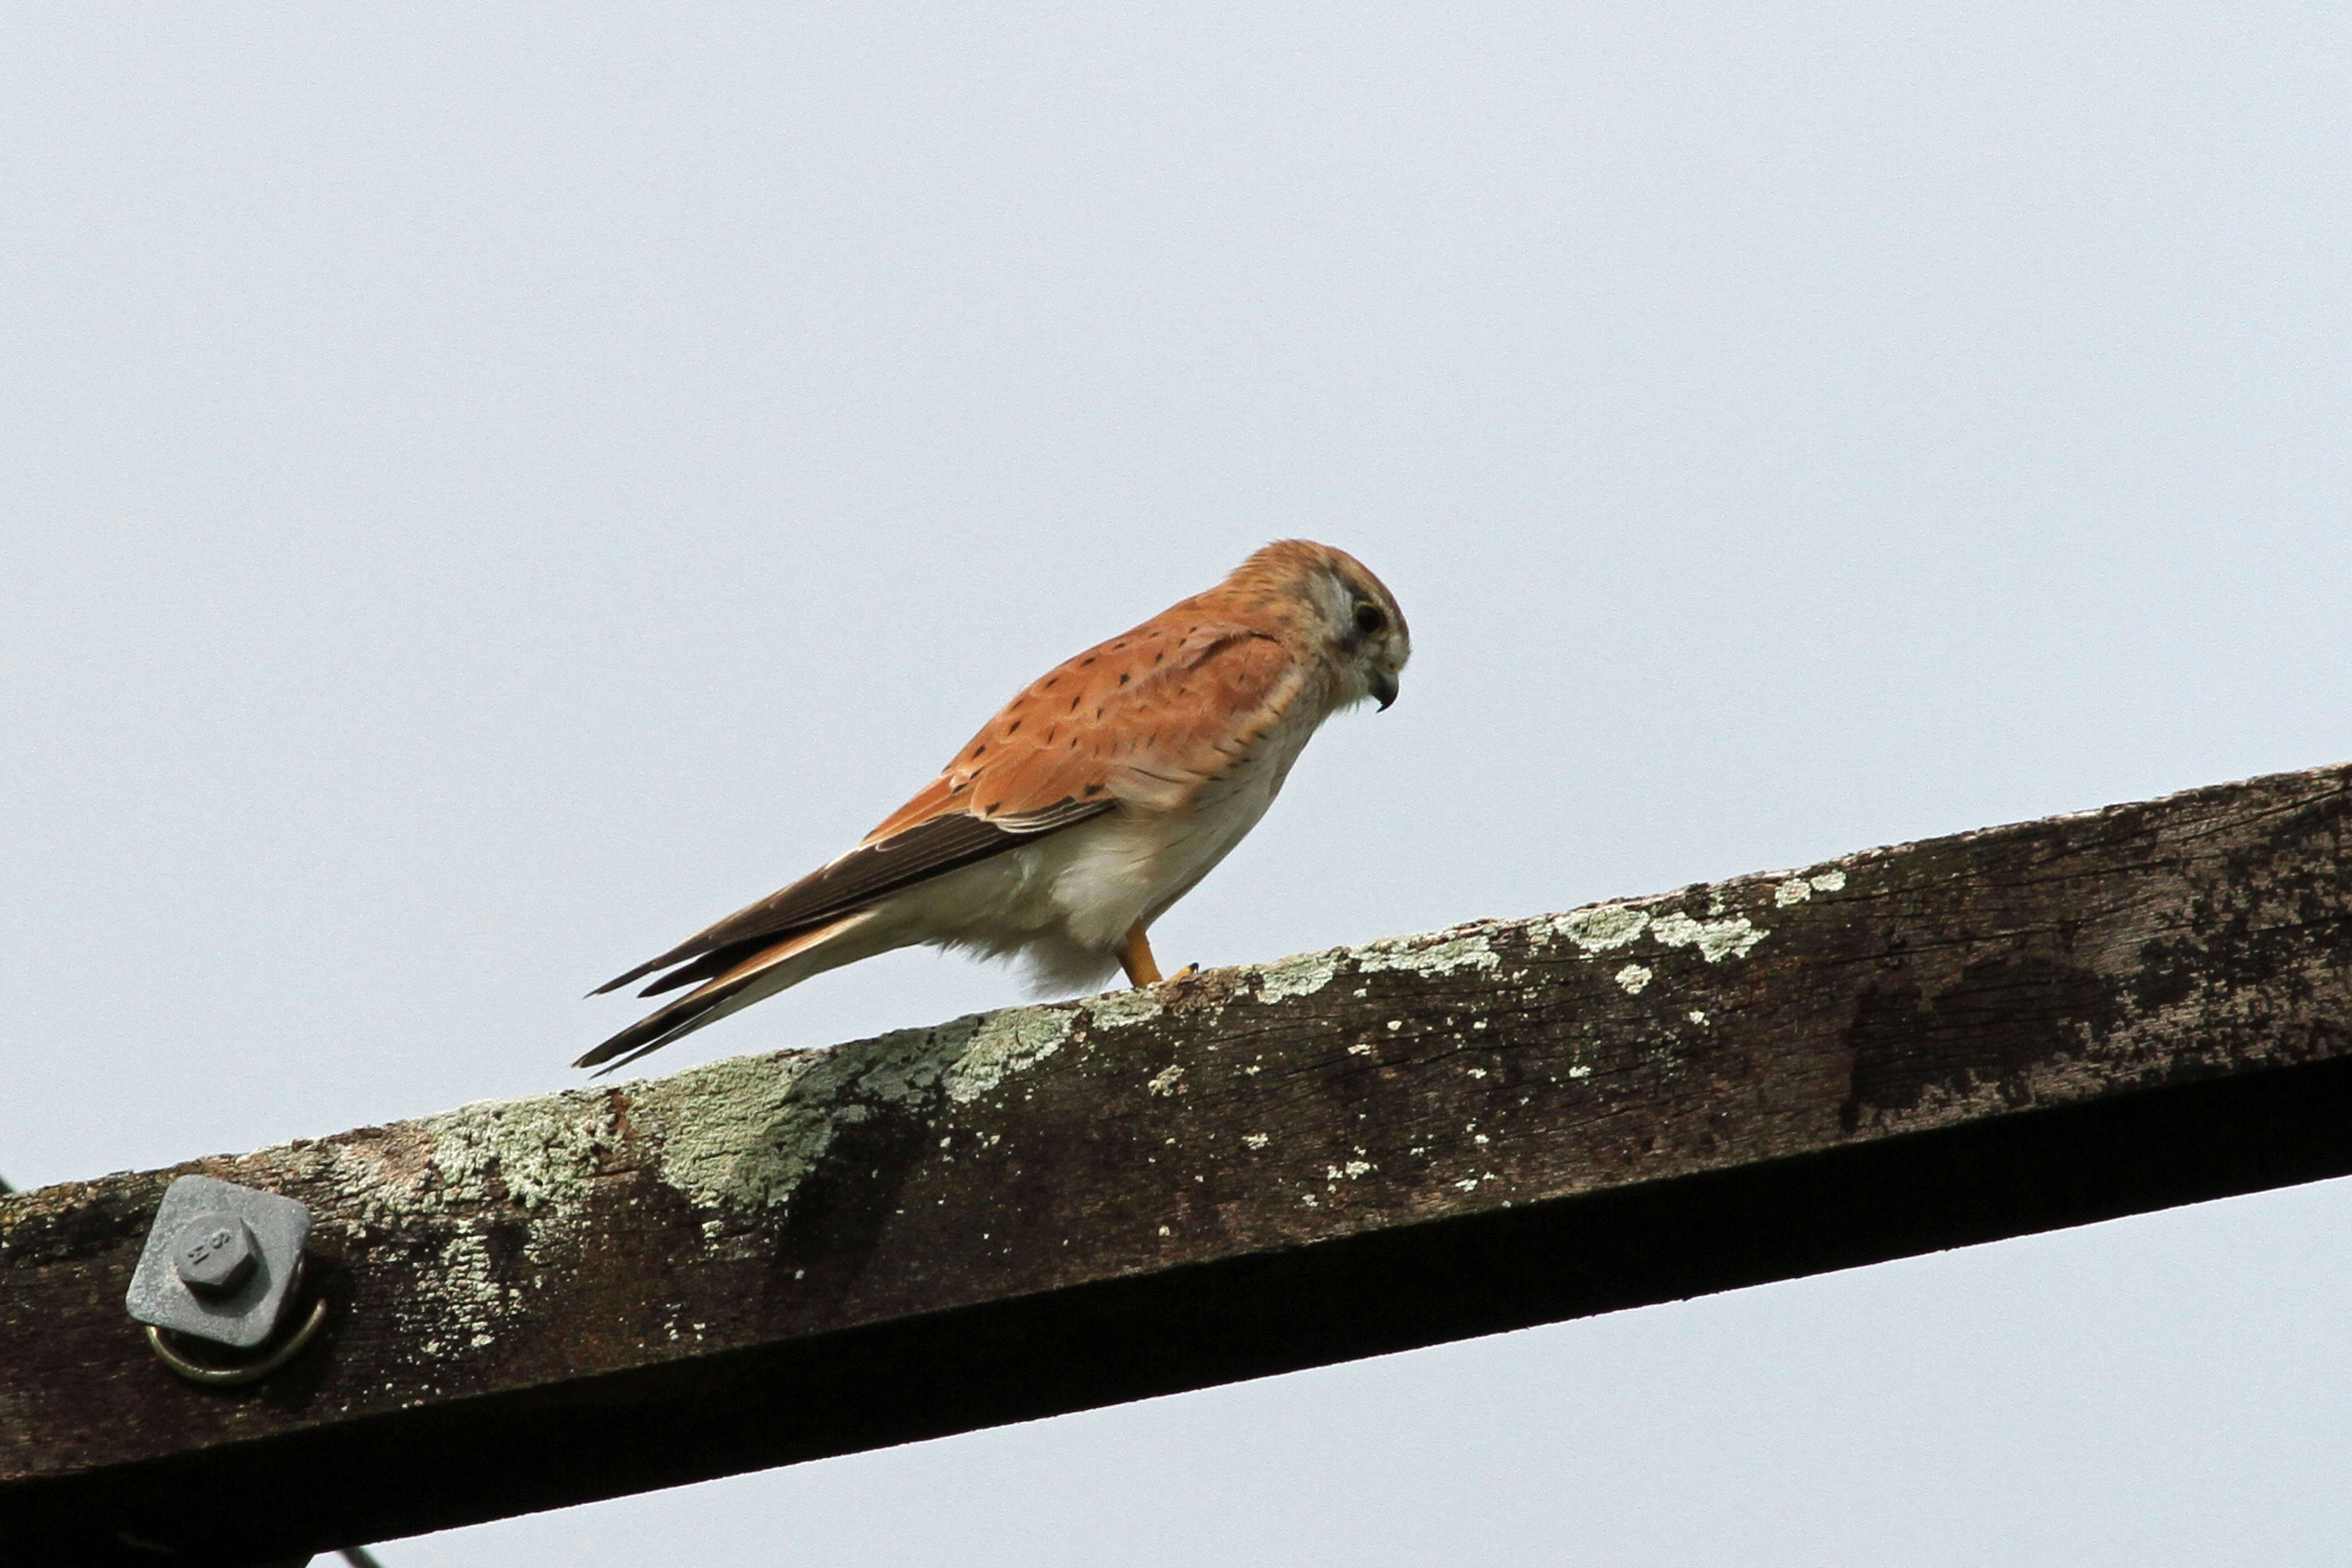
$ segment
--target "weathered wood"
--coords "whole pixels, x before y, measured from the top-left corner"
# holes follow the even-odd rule
[[[169,1172],[124,1175],[0,1198],[0,1540],[44,1563],[229,1563],[422,1531],[2352,1171],[2352,931],[2342,864],[2352,767],[2335,767],[1907,847],[1554,917],[1486,923],[812,1051],[730,1060],[656,1080],[503,1103],[181,1167],[288,1193],[312,1205],[314,1279],[335,1310],[324,1342],[256,1388],[214,1393],[175,1382],[121,1315],[122,1289]]]

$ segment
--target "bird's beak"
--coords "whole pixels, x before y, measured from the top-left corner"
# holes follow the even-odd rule
[[[1376,698],[1379,710],[1385,710],[1391,706],[1398,695],[1399,686],[1396,677],[1386,671],[1375,670],[1370,677],[1370,693]]]

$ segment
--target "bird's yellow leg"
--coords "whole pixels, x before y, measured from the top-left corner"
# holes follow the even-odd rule
[[[1119,954],[1119,960],[1131,984],[1137,986],[1159,984],[1162,978],[1153,955],[1143,926],[1139,923],[1130,928]]]

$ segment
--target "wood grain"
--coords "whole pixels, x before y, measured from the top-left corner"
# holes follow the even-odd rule
[[[1834,863],[1529,920],[1491,922],[805,1052],[782,1053],[0,1199],[0,1562],[246,1563],[2352,1172],[2352,936],[2343,865],[2350,768],[2337,766],[1850,857]],[[312,1207],[311,1283],[334,1311],[322,1342],[260,1385],[224,1393],[176,1382],[122,1315],[125,1283],[164,1184],[189,1169],[288,1194]]]

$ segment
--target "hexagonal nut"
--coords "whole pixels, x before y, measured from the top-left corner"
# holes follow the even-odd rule
[[[212,1212],[196,1216],[183,1226],[173,1241],[173,1264],[179,1278],[192,1289],[207,1296],[224,1296],[245,1285],[258,1264],[258,1250],[254,1237],[241,1217],[226,1212]]]

